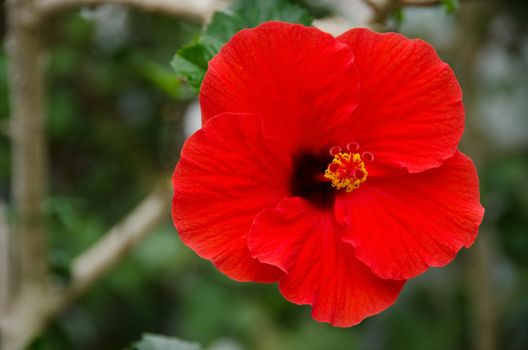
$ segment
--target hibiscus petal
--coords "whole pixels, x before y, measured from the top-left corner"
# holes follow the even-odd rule
[[[232,112],[253,113],[263,118],[265,134],[286,139],[296,149],[311,150],[331,146],[335,139],[334,134],[342,128],[342,124],[350,120],[350,114],[357,105],[358,91],[358,78],[351,49],[328,34],[315,28],[280,22],[268,22],[253,29],[242,30],[233,37],[209,63],[208,70],[201,88],[200,99],[203,122],[222,112]]]
[[[339,235],[343,227],[338,225],[331,212],[323,211],[311,206],[308,202],[298,197],[284,199],[275,209],[266,209],[258,215],[251,229],[248,239],[248,244],[252,255],[260,261],[279,267],[288,274],[279,283],[281,292],[285,298],[296,304],[313,304],[312,314],[316,320],[330,323],[335,326],[346,327],[357,324],[367,317],[379,313],[394,303],[405,281],[385,280],[373,274],[366,265],[357,260],[354,254],[354,247],[340,240]]]
[[[250,256],[247,246],[247,235],[253,220],[260,211],[266,208],[274,208],[287,193],[287,188],[290,171],[290,161],[280,144],[276,140],[262,136],[262,122],[260,118],[250,115],[223,114],[212,119],[185,143],[180,159],[172,178],[174,189],[172,216],[182,241],[200,256],[213,262],[218,269],[235,280],[267,282],[277,280],[282,274],[279,268],[258,262]]]
[[[369,175],[387,173],[386,165],[406,168],[411,174],[439,166],[455,153],[464,128],[464,113],[461,89],[453,72],[447,64],[441,61],[432,47],[422,40],[410,40],[396,33],[379,34],[366,29],[353,29],[339,36],[338,40],[347,44],[352,48],[360,77],[360,102],[354,113],[355,119],[350,131],[364,151],[373,152],[376,160],[369,168]]]
[[[432,266],[436,267],[448,264],[462,247],[469,247],[475,239],[483,216],[484,210],[480,204],[477,173],[472,161],[462,153],[458,152],[440,167],[418,174],[411,174],[390,178],[368,180],[361,188],[348,195],[339,196],[336,200],[335,210],[338,221],[348,224],[349,228],[343,236],[344,240],[354,245],[358,259],[368,265],[374,273],[383,278],[406,279],[414,277]]]

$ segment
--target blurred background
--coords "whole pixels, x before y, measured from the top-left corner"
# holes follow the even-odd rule
[[[449,14],[443,6],[405,8],[388,17],[388,28],[429,41],[454,69],[464,89],[466,110],[466,132],[460,148],[474,159],[480,173],[482,200],[487,212],[475,247],[461,252],[454,263],[443,269],[434,269],[408,282],[395,306],[351,329],[340,329],[312,321],[309,308],[292,305],[281,297],[276,286],[233,282],[180,243],[169,217],[116,267],[55,320],[32,345],[32,349],[122,349],[148,332],[163,334],[201,343],[210,350],[355,349],[528,349],[528,2],[524,0],[499,1],[461,0],[459,10]],[[68,263],[135,206],[162,172],[170,176],[185,138],[200,124],[194,94],[173,76],[169,63],[177,49],[198,35],[202,24],[190,19],[146,13],[120,6],[106,5],[68,12],[50,22],[43,36],[49,50],[46,88],[49,193],[44,206],[51,267],[59,284],[68,282]],[[365,25],[372,13],[361,0],[297,0],[317,18],[338,15],[353,25]],[[11,162],[9,138],[0,132],[0,197],[10,204]],[[0,130],[6,130],[9,113],[5,44],[0,53]],[[5,35],[5,21],[0,19],[0,32]]]

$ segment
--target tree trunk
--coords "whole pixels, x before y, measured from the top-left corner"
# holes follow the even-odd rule
[[[13,224],[10,237],[13,241],[11,245],[14,250],[11,270],[16,272],[11,275],[9,288],[17,299],[29,291],[44,288],[47,274],[44,227],[43,222],[43,201],[46,191],[47,176],[45,167],[46,145],[44,134],[44,68],[42,48],[37,23],[38,17],[34,9],[36,3],[31,0],[12,0],[7,2],[7,44],[8,70],[10,89],[10,108],[11,114],[10,134],[12,145],[12,189]],[[10,334],[12,324],[8,321],[2,324],[2,338],[3,348],[7,350],[20,348],[24,345],[12,341]],[[8,300],[9,308],[17,304],[16,300]]]

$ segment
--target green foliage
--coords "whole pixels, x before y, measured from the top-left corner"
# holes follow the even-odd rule
[[[307,11],[285,0],[236,0],[226,12],[215,12],[210,23],[204,30],[200,37],[192,43],[185,46],[178,50],[171,63],[178,76],[187,81],[193,90],[198,93],[210,59],[214,57],[223,45],[236,33],[245,28],[251,28],[269,20],[276,20],[307,25],[311,24],[312,18]]]
[[[524,266],[528,266],[528,238],[527,234],[528,220],[528,196],[526,196],[528,165],[528,158],[524,156],[519,156],[515,157],[504,157],[491,163],[485,170],[481,178],[481,187],[484,192],[486,198],[491,198],[497,203],[501,203],[497,210],[493,210],[493,219],[496,223],[497,227],[503,232],[498,238],[498,242],[502,243],[504,253],[506,252],[511,261],[520,267]],[[486,202],[485,207],[489,207]]]
[[[131,350],[199,350],[202,348],[197,344],[191,343],[174,338],[170,338],[168,337],[151,334],[146,334],[142,336],[142,340],[132,345]]]
[[[54,249],[50,251],[49,256],[49,263],[51,272],[58,281],[59,282],[65,284],[69,283],[71,279],[71,272],[70,268],[71,264],[71,257],[63,251]]]
[[[398,8],[393,12],[392,16],[397,25],[401,25],[403,22],[405,18],[403,9],[402,8]]]
[[[181,243],[168,216],[166,222],[130,252],[122,262],[62,314],[29,348],[35,350],[113,350],[128,347],[145,332],[173,335],[203,344],[207,349],[217,349],[225,342],[235,344],[232,348],[264,350],[330,350],[385,349],[398,350],[419,349],[430,350],[470,348],[473,344],[472,311],[475,302],[469,292],[467,277],[469,255],[475,253],[472,248],[461,252],[455,262],[446,268],[434,269],[408,282],[397,302],[392,308],[349,329],[336,328],[311,320],[309,307],[294,305],[284,300],[276,285],[233,282]],[[44,35],[50,44],[47,78],[47,133],[49,164],[49,195],[45,203],[50,266],[56,280],[67,284],[71,261],[126,215],[147,192],[153,181],[164,170],[173,168],[183,140],[181,132],[182,112],[193,93],[178,81],[168,62],[177,48],[199,36],[200,28],[195,22],[128,10],[127,35],[119,47],[101,50],[98,41],[112,40],[111,35],[97,39],[94,22],[78,13],[68,13],[50,22]],[[493,286],[493,292],[501,302],[497,311],[496,331],[501,349],[528,350],[528,294],[528,234],[528,151],[524,147],[508,152],[496,147],[491,138],[480,146],[488,151],[485,161],[477,162],[486,214],[482,235],[491,235],[495,256],[490,273],[499,279]],[[9,202],[10,155],[8,137],[0,133],[0,196]],[[9,111],[5,54],[0,49],[0,127],[7,127]],[[517,67],[514,79],[501,73],[500,84],[495,82],[489,87],[510,94],[520,89],[513,82],[527,75]],[[525,0],[518,0],[508,17],[524,15]],[[480,115],[468,113],[467,119],[478,125]],[[208,59],[205,55],[201,64],[205,73]],[[511,38],[526,39],[512,31]],[[477,57],[486,59],[484,49]],[[417,16],[409,10],[406,17]],[[202,44],[196,40],[198,53]],[[298,0],[304,4],[312,1]]]
[[[442,0],[442,4],[444,7],[447,13],[452,13],[459,9],[459,1],[457,0]]]

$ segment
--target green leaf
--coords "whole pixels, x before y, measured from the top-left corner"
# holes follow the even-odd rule
[[[447,13],[452,13],[459,9],[459,4],[458,0],[442,0],[442,3]]]
[[[212,58],[217,51],[210,52],[206,49],[205,45],[199,42],[195,42],[181,48],[174,57],[171,63],[171,65],[175,71],[177,76],[186,81],[193,90],[198,93],[204,76],[207,70],[208,61]]]
[[[214,57],[225,43],[236,33],[245,28],[251,28],[267,21],[273,20],[310,25],[313,19],[306,10],[285,0],[235,0],[225,12],[216,12],[213,16],[211,21],[196,41],[179,49],[171,62],[173,68],[178,76],[186,81],[196,93],[198,93],[210,59]]]
[[[131,350],[200,350],[201,348],[197,343],[191,343],[174,338],[151,334],[143,334],[142,340],[132,345]]]

